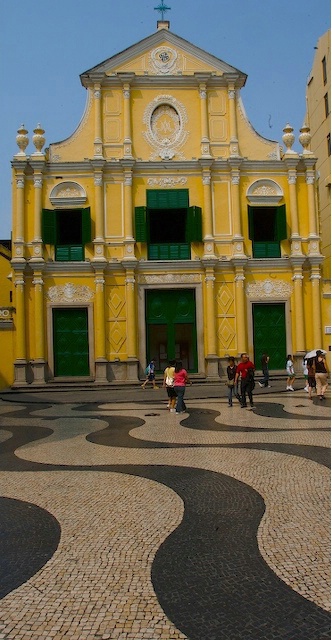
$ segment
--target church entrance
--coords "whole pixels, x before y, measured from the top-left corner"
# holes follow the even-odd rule
[[[55,308],[53,311],[53,339],[54,361],[54,374],[56,377],[63,376],[87,376],[90,374],[89,365],[88,322],[88,312],[87,308]]]
[[[261,362],[262,354],[266,353],[270,356],[269,367],[272,370],[279,370],[285,368],[286,352],[286,335],[285,312],[285,303],[272,303],[270,304],[258,303],[253,305],[253,321],[254,343],[254,359],[257,371],[261,368]]]
[[[163,372],[170,359],[181,360],[184,368],[193,373],[198,371],[197,353],[196,309],[195,291],[191,289],[185,290],[175,289],[173,290],[152,290],[146,291],[146,345],[147,361],[154,359],[156,364],[156,372]]]

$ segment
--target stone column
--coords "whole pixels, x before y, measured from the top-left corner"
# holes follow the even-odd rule
[[[201,106],[200,110],[201,114],[201,157],[211,157],[210,150],[209,125],[208,127],[208,111],[207,92],[206,83],[199,83],[199,91],[201,102]]]
[[[12,166],[15,172],[16,188],[16,194],[12,196],[14,201],[13,214],[13,257],[17,262],[24,261],[24,210],[25,202],[24,198],[25,194],[25,170],[27,166],[27,157],[25,150],[29,143],[28,132],[22,124],[17,133],[16,140],[18,146],[20,150],[14,157],[12,162]]]
[[[25,163],[13,163],[16,169],[16,208],[14,205],[13,228],[13,259],[16,262],[25,262],[24,252],[25,238],[24,220],[25,206],[25,176],[24,171],[25,167]]]
[[[103,144],[102,121],[102,109],[101,90],[101,86],[99,82],[94,85],[93,97],[94,95],[95,119],[95,127],[94,150],[94,158],[103,158]]]
[[[307,158],[303,160],[306,166],[306,178],[307,190],[308,210],[309,232],[309,255],[319,255],[319,241],[318,228],[315,193],[315,170],[314,166],[315,162],[314,158],[311,159]]]
[[[104,262],[106,259],[104,254],[105,246],[104,211],[103,175],[103,167],[104,161],[93,161],[94,171],[95,202],[95,237],[93,241],[94,245],[94,261]]]
[[[303,293],[303,278],[302,269],[303,259],[296,260],[295,257],[291,257],[291,262],[293,269],[293,275],[292,280],[294,284],[294,300],[295,322],[294,342],[296,353],[300,353],[304,356],[306,347],[305,336],[304,308]]]
[[[241,214],[240,191],[240,166],[237,160],[230,159],[231,171],[231,210],[233,225],[233,256],[244,257],[244,240],[242,232]]]
[[[228,83],[228,93],[229,115],[230,137],[230,156],[237,157],[239,156],[238,133],[237,129],[236,106],[236,91],[234,83]]]
[[[206,348],[207,352],[205,357],[206,363],[206,373],[209,380],[219,379],[218,370],[218,359],[216,345],[216,321],[215,298],[214,284],[215,280],[214,269],[216,262],[215,260],[212,264],[205,262],[205,297],[206,301],[205,308],[206,318],[205,316],[206,336]]]
[[[126,305],[127,327],[127,380],[138,382],[138,369],[137,346],[137,315],[135,289],[135,271],[133,267],[127,266],[126,269],[126,277],[125,281],[126,285]]]
[[[296,168],[299,161],[298,156],[288,157],[285,153],[284,160],[287,167],[288,173],[289,196],[290,204],[291,228],[291,255],[302,255],[301,238],[299,231],[298,206],[297,199],[297,173]]]
[[[313,334],[314,348],[318,349],[321,346],[323,337],[322,332],[322,317],[321,306],[320,283],[321,276],[319,263],[311,260],[311,277],[310,275],[312,298],[312,322]]]
[[[129,82],[123,82],[123,96],[124,118],[124,158],[132,158],[132,140],[131,117],[130,98],[131,94]]]
[[[32,265],[34,269],[34,275],[32,283],[34,286],[34,356],[32,364],[33,378],[33,384],[38,385],[45,384],[45,326],[44,309],[43,286],[42,270],[37,262],[36,265]]]
[[[95,266],[95,289],[96,291],[95,300],[95,371],[96,381],[98,384],[107,383],[107,369],[106,346],[106,327],[105,304],[105,287],[104,270]]]
[[[210,161],[205,162],[201,160],[203,189],[204,199],[204,206],[202,218],[203,231],[204,251],[203,259],[215,259],[214,248],[213,226],[212,203],[211,180],[210,165]]]
[[[235,263],[235,293],[236,315],[237,350],[239,354],[247,351],[247,322],[246,305],[245,290],[244,286],[245,278],[243,265],[240,261],[239,265]]]
[[[125,246],[125,260],[131,259],[135,260],[134,249],[135,241],[133,233],[134,233],[133,224],[133,199],[132,192],[133,174],[132,170],[133,166],[133,161],[123,161],[124,171],[124,224]]]
[[[16,346],[14,366],[14,374],[15,380],[13,386],[23,386],[27,384],[27,364],[26,341],[26,325],[25,302],[24,288],[25,284],[23,273],[20,271],[14,272],[15,300],[15,322]]]
[[[30,261],[37,262],[43,262],[42,226],[42,200],[43,178],[43,172],[45,165],[45,156],[41,159],[33,159],[33,155],[32,153],[30,164],[34,171],[33,183],[34,185],[34,235],[32,243],[33,245],[33,256]]]

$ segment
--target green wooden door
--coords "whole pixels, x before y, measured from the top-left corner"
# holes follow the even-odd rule
[[[267,353],[270,357],[269,366],[270,370],[284,369],[286,356],[286,336],[285,313],[285,306],[283,303],[273,304],[262,304],[258,303],[253,305],[254,350],[255,365],[258,370],[261,368],[261,358],[263,353]]]
[[[68,309],[61,308],[57,309],[53,309],[53,337],[54,359],[54,376],[86,376],[90,374],[89,365],[88,330],[88,316],[86,308],[72,308]]]
[[[167,365],[169,359],[182,360],[184,368],[191,372],[197,372],[197,346],[196,315],[195,294],[194,290],[154,290],[146,292],[147,359],[155,359],[157,371],[162,372]]]

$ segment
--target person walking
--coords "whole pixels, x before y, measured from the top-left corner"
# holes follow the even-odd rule
[[[308,377],[307,381],[308,385],[308,398],[313,401],[312,395],[313,391],[316,387],[315,373],[315,369],[314,358],[309,358],[306,362],[307,365]]]
[[[241,362],[237,365],[235,379],[235,385],[240,377],[241,385],[241,390],[240,394],[241,398],[241,408],[247,408],[247,403],[246,396],[248,395],[251,409],[254,407],[253,401],[253,397],[252,392],[255,384],[254,379],[254,375],[255,367],[254,363],[250,361],[248,353],[241,353]]]
[[[308,369],[307,360],[304,356],[302,364],[304,378],[305,380],[305,385],[304,390],[307,392],[309,392],[308,375]]]
[[[187,384],[191,384],[187,371],[183,367],[182,361],[176,361],[175,365],[174,376],[174,390],[177,396],[176,411],[177,414],[182,413],[186,411],[186,406],[184,401],[185,389]]]
[[[158,389],[158,386],[156,385],[155,378],[155,363],[153,359],[152,359],[146,368],[145,372],[146,374],[146,378],[145,382],[141,385],[142,389],[145,389],[148,382],[152,382],[153,389]]]
[[[235,395],[235,388],[236,390],[235,384],[236,366],[234,358],[230,357],[228,360],[228,365],[226,370],[227,374],[227,378],[228,380],[226,384],[227,384],[228,388],[228,406],[231,407],[233,406],[233,395]]]
[[[175,360],[170,360],[168,366],[164,371],[163,385],[166,389],[167,394],[168,398],[168,403],[167,407],[170,412],[175,412],[176,394],[174,388],[174,380],[175,364]]]
[[[286,385],[286,390],[293,391],[295,391],[292,385],[294,385],[293,384],[295,380],[295,375],[293,357],[290,353],[287,356],[286,366],[286,370],[288,375]]]
[[[322,351],[318,350],[316,352],[316,357],[314,362],[315,370],[316,389],[317,395],[321,400],[325,400],[325,393],[328,385],[327,378],[327,369],[325,359]]]
[[[262,387],[269,387],[270,389],[271,385],[269,383],[269,369],[268,365],[270,359],[268,355],[269,354],[263,353],[261,360],[261,365],[263,377],[262,381],[258,381],[259,386]]]

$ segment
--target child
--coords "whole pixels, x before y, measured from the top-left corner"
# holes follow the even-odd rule
[[[270,357],[266,354],[268,353],[263,353],[261,360],[261,362],[263,377],[262,381],[258,381],[259,386],[262,387],[269,387],[270,389],[271,385],[269,383],[269,370],[268,366]]]
[[[305,385],[304,390],[307,392],[309,392],[308,378],[308,372],[307,361],[304,357],[303,360],[302,364],[303,372],[303,373],[305,381]]]
[[[286,368],[288,376],[287,379],[286,386],[286,390],[293,391],[295,391],[292,385],[294,385],[293,384],[295,380],[295,374],[293,361],[293,357],[290,353],[287,356]]]
[[[230,357],[228,360],[228,365],[226,371],[228,380],[226,384],[227,384],[228,388],[228,406],[231,407],[233,406],[232,397],[233,399],[233,393],[235,396],[235,382],[236,366],[234,358]]]
[[[165,369],[164,374],[163,386],[166,387],[167,394],[168,398],[168,403],[167,407],[170,412],[175,412],[176,396],[174,389],[174,380],[175,364],[175,360],[170,360],[167,368]]]
[[[158,386],[156,385],[155,378],[155,364],[153,359],[149,364],[146,369],[146,377],[147,375],[145,382],[141,385],[142,389],[145,389],[148,382],[151,382],[153,386],[153,389],[158,389]]]
[[[311,358],[307,360],[308,380],[308,396],[311,401],[312,399],[312,393],[315,388],[316,388],[315,371],[314,359],[312,358]]]

